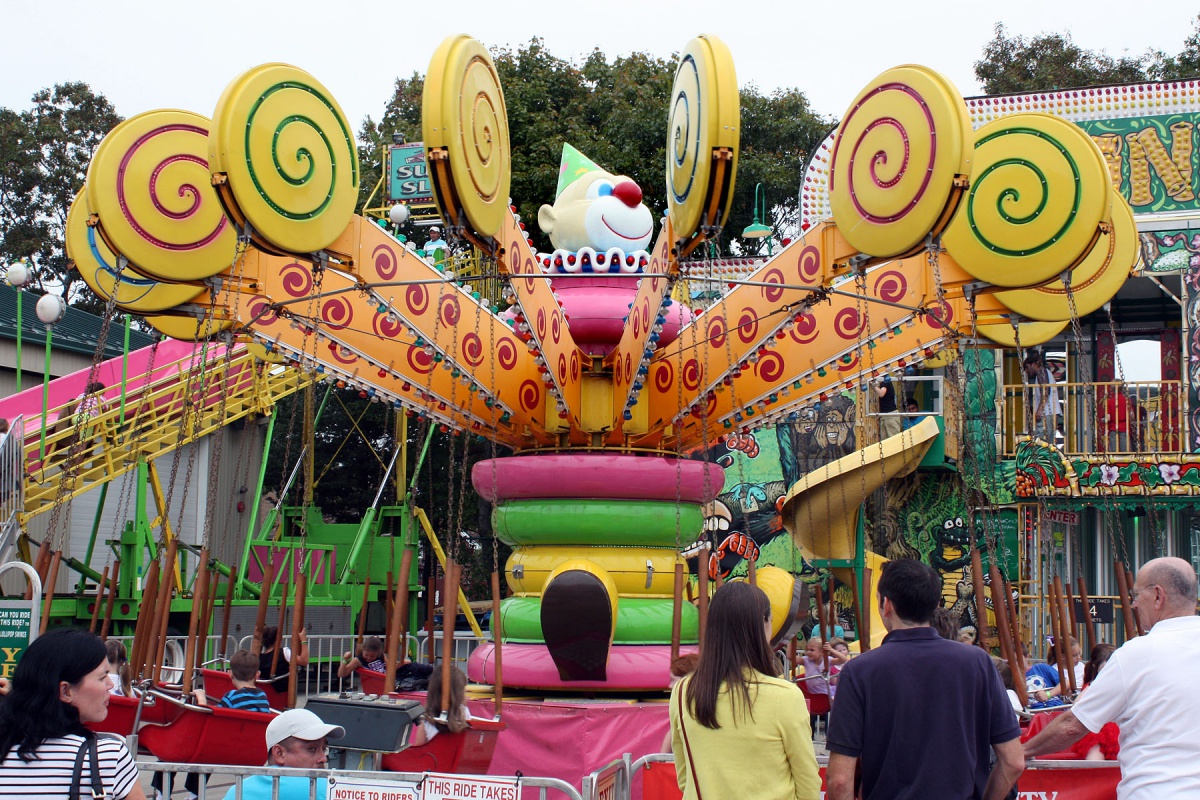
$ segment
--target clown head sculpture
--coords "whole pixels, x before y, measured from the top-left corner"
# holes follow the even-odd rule
[[[652,213],[642,202],[642,190],[631,178],[615,176],[599,167],[569,144],[564,144],[556,199],[553,205],[542,205],[538,215],[539,227],[548,235],[556,249],[576,251],[588,246],[599,252],[617,248],[630,253],[649,247],[653,231]]]

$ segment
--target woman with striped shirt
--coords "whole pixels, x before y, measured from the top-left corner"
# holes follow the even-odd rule
[[[100,782],[108,800],[144,800],[133,758],[122,739],[95,735],[83,723],[103,721],[107,715],[111,684],[107,668],[106,645],[95,635],[81,630],[58,630],[38,638],[24,653],[13,677],[11,691],[0,707],[0,796],[34,798],[49,800],[75,800],[71,793],[73,773],[78,754],[95,741]],[[92,759],[84,757],[78,789],[85,797],[93,793]]]

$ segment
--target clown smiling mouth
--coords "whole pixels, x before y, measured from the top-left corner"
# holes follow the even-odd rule
[[[605,227],[621,238],[624,238],[628,240],[633,241],[643,238],[649,235],[651,231],[649,229],[641,235],[633,236],[629,236],[622,233],[611,226],[602,215],[601,220]]]

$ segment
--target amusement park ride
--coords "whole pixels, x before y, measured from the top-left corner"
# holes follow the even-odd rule
[[[174,390],[156,383],[153,363],[128,388],[133,423],[104,419],[104,448],[71,444],[54,457],[29,440],[26,514],[41,513],[128,469],[153,471],[153,457],[320,381],[332,381],[459,434],[483,437],[513,454],[475,464],[471,483],[493,509],[494,536],[514,549],[502,573],[509,589],[492,621],[494,638],[475,649],[467,669],[473,682],[540,692],[653,692],[667,689],[671,656],[700,646],[712,582],[704,564],[690,576],[682,551],[695,543],[725,479],[719,466],[693,457],[728,436],[795,421],[802,408],[846,392],[863,400],[867,386],[927,362],[954,363],[971,350],[1038,345],[1111,300],[1138,262],[1137,231],[1129,203],[1114,191],[1105,158],[1086,132],[1044,112],[1005,114],[973,131],[966,103],[946,78],[921,66],[900,66],[877,77],[850,104],[823,160],[830,211],[750,273],[732,278],[704,254],[728,215],[739,157],[739,97],[731,55],[715,36],[694,38],[679,57],[667,131],[667,210],[657,225],[632,179],[609,173],[567,145],[555,201],[538,214],[555,250],[536,254],[509,197],[511,159],[504,96],[490,55],[469,36],[447,38],[431,60],[423,96],[423,140],[437,206],[453,240],[471,244],[502,288],[496,299],[474,290],[479,275],[457,275],[408,249],[381,224],[355,214],[360,172],[354,135],[333,96],[307,72],[279,63],[253,68],[229,84],[210,119],[186,111],[149,111],[122,122],[98,148],[67,224],[67,247],[94,292],[176,340],[209,344],[181,352]],[[806,475],[779,503],[785,526],[805,559],[852,587],[864,648],[885,633],[872,601],[882,558],[865,547],[860,509],[877,489],[923,463],[970,464],[960,409],[968,387],[948,382],[948,416],[926,419]],[[791,640],[808,605],[807,585],[780,567],[752,568],[749,577],[772,596],[776,644]],[[136,598],[128,565],[148,558],[155,575],[174,576],[177,539],[162,510],[157,541],[149,524],[129,541],[115,594]],[[295,541],[298,554],[262,599],[285,603],[288,580],[302,603],[304,581],[321,581],[322,552]],[[265,592],[245,572],[251,543],[228,586],[248,603]],[[708,306],[691,308],[690,280],[728,284]],[[218,599],[203,574],[193,585],[207,625]],[[408,529],[399,585],[420,589]],[[354,603],[361,586],[347,581],[325,592],[330,602]],[[350,545],[352,560],[373,547],[374,528],[366,524]],[[456,565],[445,562],[451,596],[457,597]]]

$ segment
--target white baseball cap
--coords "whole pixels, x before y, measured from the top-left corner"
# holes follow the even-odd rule
[[[337,739],[345,736],[345,730],[341,726],[325,724],[316,714],[306,709],[293,709],[283,712],[270,722],[266,731],[266,743],[268,750],[288,738],[293,737],[307,741],[313,741],[323,738]]]

